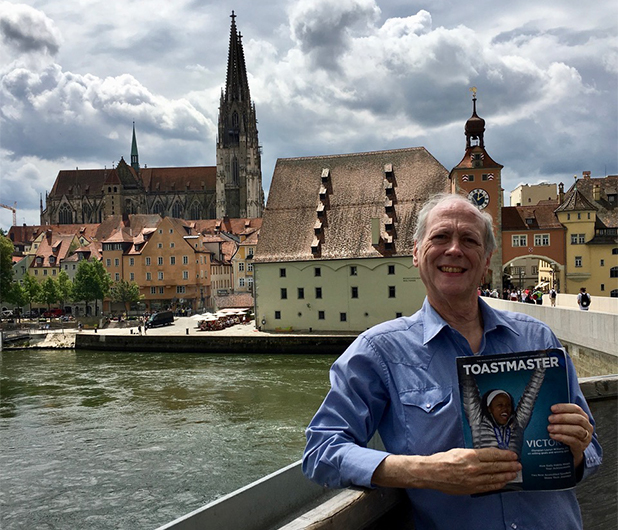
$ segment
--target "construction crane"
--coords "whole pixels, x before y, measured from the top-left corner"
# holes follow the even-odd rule
[[[13,226],[16,226],[16,207],[17,203],[15,202],[13,207],[3,204],[0,203],[0,207],[7,209],[12,211],[13,217]]]

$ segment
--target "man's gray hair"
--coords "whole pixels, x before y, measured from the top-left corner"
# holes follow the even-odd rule
[[[440,193],[431,197],[424,205],[418,215],[416,228],[413,236],[416,244],[420,245],[426,235],[427,225],[427,220],[432,210],[437,206],[447,202],[460,202],[465,203],[473,207],[479,218],[482,222],[485,230],[484,247],[487,256],[494,252],[497,246],[493,228],[493,219],[489,213],[481,211],[465,196],[457,194],[444,193]]]

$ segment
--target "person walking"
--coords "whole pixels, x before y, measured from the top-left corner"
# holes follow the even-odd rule
[[[577,300],[580,310],[588,311],[591,303],[591,296],[586,292],[586,288],[582,287],[577,297]]]
[[[550,294],[550,296],[551,306],[554,307],[556,306],[557,294],[556,288],[552,287],[549,294]]]

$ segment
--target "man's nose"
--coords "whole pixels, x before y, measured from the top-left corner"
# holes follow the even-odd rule
[[[450,254],[461,254],[462,252],[461,248],[461,244],[458,238],[457,237],[453,237],[450,241],[448,246],[447,251]]]

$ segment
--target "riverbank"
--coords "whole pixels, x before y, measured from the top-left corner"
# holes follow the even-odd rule
[[[32,332],[20,341],[4,344],[4,349],[22,349],[26,348],[49,349],[74,349],[127,351],[140,352],[150,351],[183,353],[187,352],[234,353],[307,353],[340,354],[356,338],[357,334],[333,333],[267,332],[256,329],[253,322],[246,324],[238,324],[218,331],[200,331],[197,326],[197,321],[190,317],[177,317],[172,325],[149,329],[144,333],[140,334],[137,327],[114,327],[78,331],[74,329]]]

